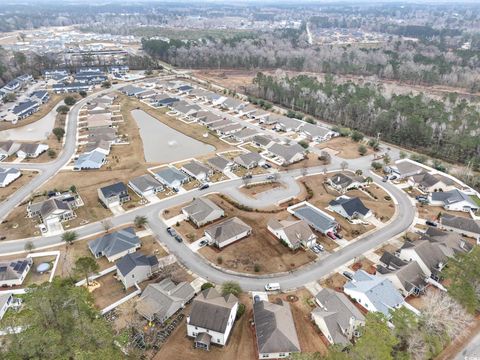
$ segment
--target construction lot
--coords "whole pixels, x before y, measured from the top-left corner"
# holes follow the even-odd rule
[[[336,153],[336,156],[346,159],[354,159],[362,157],[358,150],[361,143],[353,141],[350,137],[336,137],[324,142],[316,146],[320,149],[325,150],[329,149]],[[370,147],[366,146],[367,148],[367,153],[363,156],[367,156],[373,154],[374,152]]]

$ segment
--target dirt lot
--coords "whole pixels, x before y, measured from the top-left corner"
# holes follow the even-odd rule
[[[358,270],[363,270],[370,274],[374,274],[376,273],[376,269],[373,262],[366,258],[358,258],[350,267],[351,270],[355,272]]]
[[[419,213],[419,217],[423,219],[426,219],[434,221],[438,221],[437,217],[438,217],[439,214],[447,214],[461,217],[470,218],[470,217],[469,213],[464,212],[460,211],[450,211],[446,210],[442,207],[436,206],[423,205],[417,204],[417,209]]]
[[[317,146],[319,149],[323,149],[328,148],[338,152],[337,155],[338,156],[345,159],[355,159],[361,157],[358,150],[360,143],[352,140],[348,137],[336,137],[328,141],[322,143]],[[373,154],[373,150],[367,146],[368,151],[364,156],[368,155]]]
[[[319,283],[323,287],[330,288],[338,291],[342,291],[345,284],[348,280],[347,278],[339,273],[335,273],[330,276],[324,280]]]
[[[269,183],[264,183],[250,184],[246,186],[244,186],[240,188],[240,192],[241,192],[251,197],[255,197],[257,195],[270,190],[280,188],[285,188],[285,185],[280,182],[267,182]]]
[[[111,304],[119,300],[129,294],[135,291],[134,287],[125,290],[122,283],[115,278],[115,271],[94,280],[100,284],[100,287],[96,288],[92,293],[96,307],[99,309],[102,309]]]
[[[34,171],[22,170],[22,175],[16,180],[8,186],[4,188],[0,188],[0,201],[2,201],[6,200],[9,196],[29,182],[36,176],[37,172]]]
[[[244,87],[252,84],[252,80],[256,75],[258,71],[238,70],[222,70],[214,71],[216,70],[193,70],[194,75],[201,79],[211,81],[220,85],[237,91],[242,92]]]
[[[392,244],[385,244],[385,245],[378,249],[374,251],[377,255],[382,256],[384,252],[389,252],[393,254],[394,253],[399,249],[399,246],[396,246]]]
[[[251,298],[246,294],[240,294],[240,301],[246,305],[246,310],[244,314],[234,325],[227,344],[223,347],[212,345],[209,352],[193,348],[193,339],[186,337],[186,320],[182,321],[181,325],[177,327],[173,334],[170,335],[169,339],[161,348],[154,357],[155,360],[171,359],[186,360],[190,360],[194,358],[198,360],[209,360],[213,359],[224,360],[238,360],[236,359],[248,360],[257,358],[256,347],[256,341],[253,328],[250,325],[250,320],[253,318]],[[189,314],[189,306],[184,310],[184,314]]]
[[[283,245],[268,231],[267,226],[269,219],[273,216],[278,219],[287,219],[290,215],[285,211],[275,214],[269,214],[243,211],[236,208],[222,199],[217,195],[213,195],[208,197],[225,210],[226,217],[230,217],[237,216],[253,228],[253,233],[248,237],[238,241],[220,250],[213,247],[204,247],[198,252],[210,261],[214,263],[218,263],[219,256],[222,260],[222,267],[240,272],[255,273],[254,266],[257,264],[261,267],[257,273],[271,273],[287,271],[308,263],[316,258],[314,253],[300,249],[294,252]]]

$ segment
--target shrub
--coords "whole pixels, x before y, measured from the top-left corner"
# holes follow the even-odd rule
[[[82,90],[82,91],[79,92],[79,95],[84,98],[87,96],[87,92]]]
[[[217,257],[217,262],[218,264],[222,264],[223,262],[223,258],[220,256]]]
[[[302,140],[297,143],[305,149],[307,149],[309,147],[309,143],[307,141],[303,140]]]
[[[358,148],[358,151],[361,156],[364,156],[367,152],[368,150],[366,146],[362,144],[362,146],[361,144]]]
[[[383,165],[379,162],[373,161],[371,164],[372,168],[375,170],[379,170],[383,168]]]
[[[215,286],[211,283],[208,282],[201,285],[201,291],[211,288],[212,288]]]
[[[356,130],[354,130],[350,135],[351,139],[356,142],[357,142],[361,141],[364,137],[364,135],[360,132]]]
[[[59,128],[57,127],[52,130],[53,133],[56,137],[59,142],[63,137],[65,133],[65,130],[63,128]]]
[[[52,149],[48,149],[47,154],[50,158],[54,158],[56,156],[56,152]]]
[[[62,106],[57,107],[56,111],[59,113],[63,114],[67,114],[68,113],[70,109],[69,107],[65,105],[60,105]]]
[[[237,310],[236,316],[236,320],[240,319],[243,314],[245,313],[245,309],[246,309],[245,305],[241,303],[239,303]]]
[[[258,272],[256,273],[260,272],[260,265],[259,264],[255,264],[254,267],[254,272]]]
[[[66,98],[65,96],[64,102],[66,105],[71,106],[75,104],[76,103],[76,99],[72,96],[67,96]]]
[[[388,195],[384,196],[384,198],[386,201],[390,201],[391,199],[392,198]]]

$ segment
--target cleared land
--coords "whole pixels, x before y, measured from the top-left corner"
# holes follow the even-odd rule
[[[267,191],[274,189],[285,188],[284,184],[280,182],[265,182],[263,183],[255,183],[244,186],[240,188],[240,191],[245,194],[251,197],[255,197],[255,196],[264,192]]]
[[[34,171],[22,170],[22,175],[16,180],[5,188],[0,188],[0,201],[4,201],[5,200],[12,194],[16,191],[21,188],[28,183],[36,176],[37,172]]]
[[[362,157],[359,153],[358,149],[361,144],[352,140],[348,137],[336,137],[328,141],[322,143],[317,146],[320,149],[331,149],[337,152],[336,156],[346,159],[354,159]],[[363,156],[367,156],[375,152],[369,147],[365,145],[367,148],[367,153]]]

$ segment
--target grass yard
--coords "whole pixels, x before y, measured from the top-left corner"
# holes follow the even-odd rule
[[[333,289],[339,291],[343,291],[343,286],[349,281],[346,277],[339,273],[334,273],[327,278],[321,281],[320,284],[322,287],[327,288]]]
[[[22,175],[19,178],[6,187],[2,188],[0,188],[0,202],[5,200],[12,194],[16,191],[21,188],[32,180],[37,174],[37,171],[23,170],[21,171]]]
[[[1,236],[5,236],[7,238],[4,240],[12,240],[30,237],[35,235],[36,236],[40,235],[40,232],[37,226],[38,223],[37,219],[32,219],[27,217],[26,206],[21,205],[14,208],[7,217],[7,218],[0,223],[0,232]]]
[[[288,271],[308,263],[317,258],[314,253],[300,249],[294,252],[280,243],[267,229],[267,224],[270,218],[285,219],[291,216],[285,211],[274,214],[250,212],[239,210],[217,195],[213,195],[208,197],[225,210],[226,217],[232,217],[236,216],[252,227],[253,231],[252,235],[236,242],[220,250],[213,247],[204,247],[198,252],[211,262],[218,263],[221,257],[221,266],[238,272],[255,273],[262,274]],[[258,272],[255,272],[255,265],[259,266]]]
[[[368,273],[371,274],[375,274],[376,270],[375,265],[373,262],[366,258],[361,257],[361,258],[356,259],[356,260],[349,268],[353,270],[351,271],[363,270]]]
[[[446,210],[442,207],[438,206],[422,205],[418,203],[416,205],[420,218],[430,220],[437,222],[438,214],[447,214],[460,217],[471,218],[469,213],[460,211],[452,211]]]
[[[95,306],[100,310],[117,301],[129,294],[135,291],[136,287],[132,287],[126,290],[121,282],[115,276],[115,271],[94,280],[100,284],[101,286],[92,291]]]
[[[359,153],[358,149],[361,143],[360,142],[356,142],[352,140],[348,137],[336,137],[316,146],[320,149],[324,149],[328,148],[338,152],[336,155],[342,158],[347,159],[354,159],[362,157]],[[365,145],[367,148],[367,153],[363,156],[367,156],[372,154],[375,152],[371,148]]]

